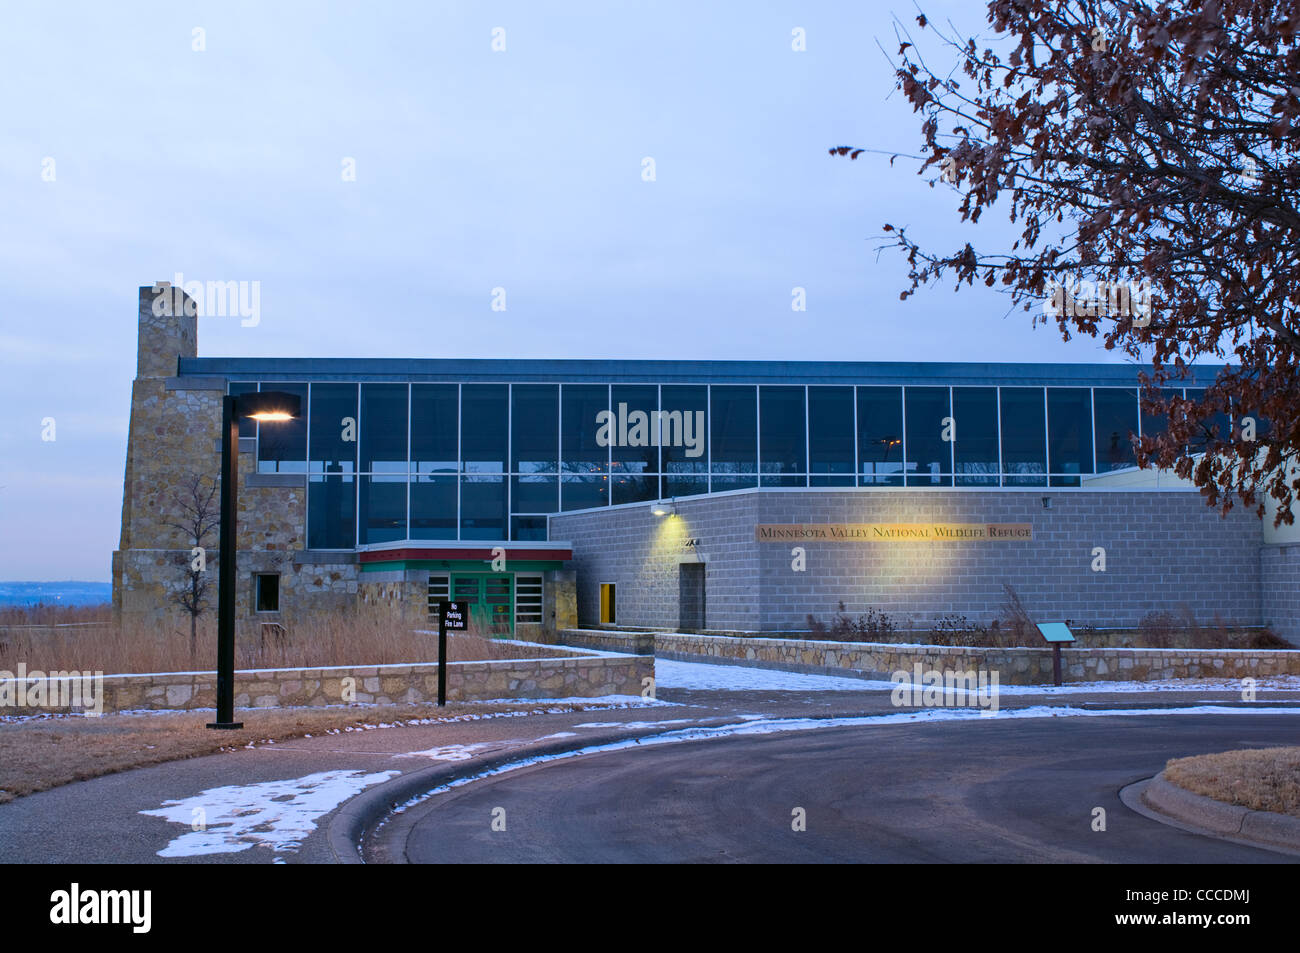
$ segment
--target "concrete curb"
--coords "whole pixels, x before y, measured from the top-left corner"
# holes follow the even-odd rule
[[[378,821],[400,805],[432,789],[462,778],[531,758],[553,755],[614,742],[633,740],[672,731],[673,727],[658,726],[631,731],[596,733],[546,744],[527,746],[486,757],[459,762],[455,766],[437,765],[407,773],[363,792],[342,805],[328,823],[327,842],[337,864],[363,864],[359,846],[364,836]],[[718,726],[746,723],[725,721]]]
[[[1150,780],[1140,795],[1140,800],[1154,812],[1165,815],[1197,831],[1261,846],[1300,853],[1300,817],[1249,809],[1193,793],[1166,780],[1162,772]]]

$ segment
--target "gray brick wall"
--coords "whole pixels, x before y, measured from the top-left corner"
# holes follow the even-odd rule
[[[1262,547],[1260,553],[1263,620],[1275,634],[1300,646],[1300,544],[1286,545],[1267,545]]]
[[[698,557],[705,561],[706,626],[757,630],[761,613],[756,592],[759,554],[752,538],[759,500],[756,493],[678,501],[675,517],[655,517],[648,504],[556,516],[551,519],[550,539],[574,542],[574,567],[577,571],[578,620],[583,627],[599,622],[599,584],[616,584],[616,624],[678,627],[679,561]],[[699,541],[697,546],[686,545],[691,538]]]
[[[808,613],[827,619],[841,600],[853,616],[873,607],[921,625],[952,612],[985,624],[1000,614],[1005,600],[1003,582],[1013,586],[1036,619],[1064,619],[1101,626],[1133,626],[1149,611],[1191,609],[1202,622],[1262,623],[1261,530],[1258,518],[1237,507],[1224,518],[1192,493],[1052,491],[1030,492],[793,491],[765,491],[679,501],[677,518],[658,518],[646,505],[553,517],[550,538],[572,542],[578,576],[578,617],[583,626],[598,621],[599,582],[617,583],[618,624],[677,627],[678,556],[695,548],[706,562],[707,628],[789,632],[805,629]],[[805,541],[807,571],[792,571],[791,544],[755,542],[756,523],[885,523],[1032,523],[1033,541],[871,544]],[[1269,569],[1294,582],[1300,574],[1300,555]],[[1093,548],[1106,548],[1106,572],[1092,572]],[[1297,618],[1295,597],[1269,610]],[[698,538],[698,547],[682,547],[683,538]]]

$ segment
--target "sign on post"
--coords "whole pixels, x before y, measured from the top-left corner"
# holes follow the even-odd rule
[[[439,606],[440,626],[446,630],[463,630],[467,628],[466,616],[467,604],[463,602],[441,600]]]
[[[467,626],[466,616],[468,607],[466,603],[447,600],[439,600],[439,659],[438,682],[438,706],[444,706],[446,699],[447,644],[446,635],[448,630],[465,630]]]
[[[1037,627],[1044,638],[1053,647],[1053,672],[1054,686],[1062,686],[1061,648],[1063,644],[1072,643],[1076,641],[1067,624],[1063,623],[1037,623]]]

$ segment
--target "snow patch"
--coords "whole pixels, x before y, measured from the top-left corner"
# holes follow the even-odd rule
[[[396,756],[401,757],[426,757],[434,760],[447,761],[458,761],[469,760],[477,750],[494,746],[490,743],[475,743],[471,744],[448,744],[420,751],[407,752]]]
[[[401,772],[389,770],[369,774],[356,770],[337,770],[312,774],[300,778],[212,788],[185,799],[164,801],[161,809],[138,812],[190,827],[202,820],[204,829],[190,831],[174,839],[156,855],[163,857],[178,857],[241,852],[255,846],[268,847],[277,854],[300,849],[303,839],[314,831],[318,819],[367,787],[387,780]]]

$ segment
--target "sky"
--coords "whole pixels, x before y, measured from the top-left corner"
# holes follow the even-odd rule
[[[258,282],[259,320],[206,316],[198,321],[200,356],[710,359],[1113,362],[1093,338],[1068,342],[986,288],[934,287],[900,302],[908,283],[902,255],[881,247],[887,221],[943,249],[1014,235],[1004,215],[989,215],[976,227],[958,223],[959,193],[918,174],[919,161],[869,153],[853,162],[827,154],[837,144],[917,154],[921,122],[893,83],[898,27],[916,33],[912,0],[837,2],[648,2],[82,3],[0,3],[0,580],[108,579],[119,534],[129,401],[135,367],[137,287],[165,279]],[[949,19],[966,34],[987,34],[983,2],[921,2],[932,22]],[[793,288],[805,289],[806,311],[792,311]],[[929,60],[951,54],[930,43]]]

